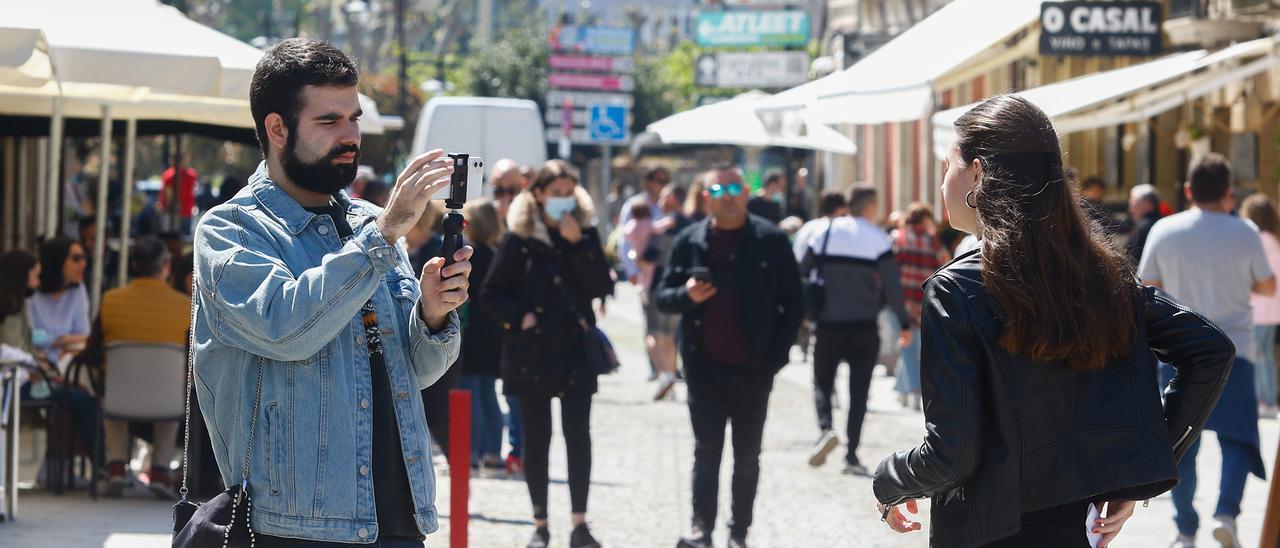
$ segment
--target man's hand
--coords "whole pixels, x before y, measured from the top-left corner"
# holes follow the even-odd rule
[[[389,196],[386,207],[376,222],[384,237],[388,243],[393,243],[406,234],[418,222],[433,194],[449,185],[453,169],[452,160],[439,148],[415,157],[399,176]]]
[[[559,232],[562,237],[571,244],[575,244],[582,240],[583,234],[581,227],[572,214],[566,214],[559,220]]]
[[[441,257],[432,258],[425,264],[421,274],[420,289],[421,289],[420,312],[427,325],[433,332],[444,328],[449,313],[465,303],[468,297],[469,279],[472,268],[470,261],[474,248],[465,246],[454,253],[455,263],[444,268],[445,259]]]
[[[887,516],[885,514],[886,508],[884,505],[877,503],[877,509],[885,516],[884,520],[894,532],[905,533],[921,530],[922,526],[919,522],[909,521],[903,514],[898,506],[888,508]],[[918,514],[918,505],[914,499],[908,499],[905,504],[908,511],[913,514]]]
[[[911,329],[904,329],[900,331],[899,343],[899,347],[903,349],[907,348],[911,344],[913,336]]]
[[[685,284],[690,300],[695,304],[699,305],[709,300],[714,297],[717,291],[716,287],[710,283],[689,278]]]
[[[521,331],[527,331],[536,327],[537,325],[537,319],[536,315],[532,312],[526,312],[522,318]]]

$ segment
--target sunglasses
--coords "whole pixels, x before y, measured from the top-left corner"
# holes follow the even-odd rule
[[[737,197],[743,194],[744,188],[741,183],[733,182],[732,183],[722,184],[713,184],[708,188],[708,192],[711,198],[720,198],[726,195]]]
[[[69,256],[69,259],[74,262],[83,262],[87,260],[87,257],[83,254],[74,254]]]
[[[513,196],[519,193],[519,190],[514,188],[494,188],[493,192],[495,197]]]

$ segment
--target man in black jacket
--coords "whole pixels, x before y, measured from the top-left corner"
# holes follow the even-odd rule
[[[681,352],[686,371],[689,408],[695,439],[694,468],[692,478],[692,533],[677,545],[686,548],[708,548],[716,520],[719,471],[727,421],[732,424],[734,460],[729,547],[745,547],[759,476],[759,457],[766,413],[774,376],[788,361],[788,355],[803,314],[798,269],[786,235],[766,220],[747,213],[747,198],[741,171],[725,164],[708,172],[705,179],[710,217],[680,233],[674,245],[655,298],[663,311],[682,314]]]

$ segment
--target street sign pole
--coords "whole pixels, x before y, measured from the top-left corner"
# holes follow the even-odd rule
[[[602,167],[602,174],[599,195],[604,206],[604,211],[599,221],[603,224],[605,229],[603,234],[607,236],[613,230],[611,214],[612,210],[612,205],[609,201],[612,175],[612,145],[605,144],[601,145]]]

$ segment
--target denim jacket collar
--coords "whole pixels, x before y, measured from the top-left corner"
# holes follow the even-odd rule
[[[292,234],[296,235],[302,232],[316,215],[308,211],[271,179],[268,173],[267,164],[264,159],[259,165],[256,171],[249,179],[249,185],[257,201],[263,206],[263,210],[287,228]],[[351,212],[353,205],[343,189],[333,195],[344,210]]]

